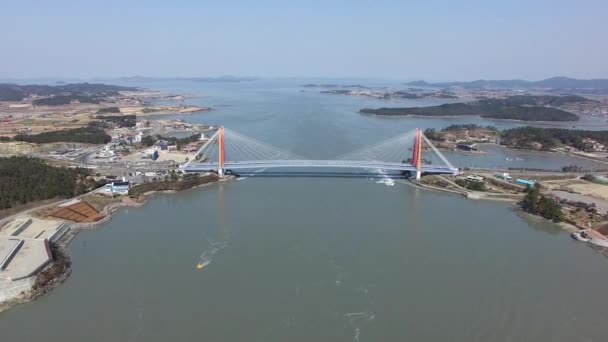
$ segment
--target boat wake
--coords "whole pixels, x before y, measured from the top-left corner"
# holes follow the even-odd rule
[[[369,171],[377,173],[379,174],[381,179],[377,180],[375,184],[383,184],[386,186],[391,187],[395,185],[395,180],[388,174],[383,170],[374,169]]]
[[[344,316],[349,324],[352,328],[354,334],[353,339],[355,342],[359,342],[362,328],[375,319],[375,315],[373,311],[374,301],[371,297],[368,290],[368,286],[362,284],[355,288],[350,287],[348,283],[343,282],[347,277],[348,273],[343,270],[343,269],[335,260],[331,259],[330,264],[331,268],[335,271],[336,275],[335,282],[337,287],[339,287],[349,292],[354,290],[355,292],[363,295],[364,300],[367,304],[361,308],[364,311],[345,313]]]
[[[268,168],[263,168],[261,169],[259,169],[252,172],[256,173],[260,173],[263,172]],[[237,180],[242,181],[240,180],[244,180],[250,177],[246,176],[244,177],[238,177]]]
[[[352,313],[348,313],[345,315],[349,322],[352,327],[353,327],[355,335],[354,336],[354,341],[359,342],[359,337],[361,332],[361,328],[360,326],[366,323],[373,321],[375,318],[375,314],[371,312],[354,312]]]
[[[204,250],[200,257],[200,259],[197,265],[197,269],[202,269],[210,264],[215,254],[227,246],[227,242],[216,242],[208,238],[207,239],[208,247]]]
[[[379,184],[383,184],[387,186],[391,187],[395,185],[395,181],[391,178],[387,178],[379,180],[375,183]]]

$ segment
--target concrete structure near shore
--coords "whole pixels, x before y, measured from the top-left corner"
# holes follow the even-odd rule
[[[4,239],[0,239],[0,244],[8,242],[15,247],[5,256],[9,259],[0,272],[0,278],[13,281],[23,279],[34,275],[52,261],[52,254],[47,239],[14,239],[16,238]]]
[[[23,245],[23,240],[14,238],[10,238],[6,239],[0,239],[0,271],[4,271],[22,245]]]
[[[10,221],[0,228],[0,280],[7,281],[14,281],[27,278],[34,275],[52,261],[52,254],[50,248],[49,242],[56,241],[64,235],[68,228],[66,222],[51,220],[41,220],[27,217]]]

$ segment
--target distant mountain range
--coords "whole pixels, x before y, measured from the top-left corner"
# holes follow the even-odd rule
[[[511,80],[479,80],[467,82],[446,82],[432,83],[424,81],[416,81],[407,83],[407,85],[414,86],[443,87],[452,87],[457,86],[467,88],[507,88],[511,89],[515,88],[528,89],[570,90],[608,92],[608,79],[577,79],[565,77],[554,77],[538,81],[529,81],[517,79]]]
[[[9,83],[0,83],[0,101],[20,101],[32,95],[43,96],[71,96],[75,95],[100,97],[116,95],[120,91],[136,91],[140,88],[117,86],[113,85],[90,83],[86,83],[64,84],[52,86],[48,85],[21,85]]]

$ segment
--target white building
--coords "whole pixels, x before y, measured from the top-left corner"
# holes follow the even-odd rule
[[[116,180],[109,182],[111,183],[106,184],[104,190],[108,193],[122,195],[128,195],[130,187],[130,182],[124,178],[121,180]]]
[[[143,133],[142,132],[138,132],[133,138],[133,143],[141,143],[143,137]]]

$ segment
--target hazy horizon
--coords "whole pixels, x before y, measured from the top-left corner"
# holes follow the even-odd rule
[[[605,1],[588,0],[576,2],[539,0],[496,3],[469,1],[464,4],[445,0],[405,3],[384,0],[375,2],[355,1],[288,3],[277,1],[259,1],[254,4],[184,1],[178,3],[156,3],[143,6],[114,0],[91,3],[64,0],[52,2],[26,1],[0,4],[0,30],[4,47],[0,59],[0,79],[108,79],[142,75],[146,77],[215,77],[224,75],[253,76],[268,78],[324,78],[425,80],[436,81],[467,81],[481,79],[514,79],[537,80],[558,76],[586,79],[608,78],[608,48],[603,43],[608,24],[604,18],[608,5]]]
[[[556,75],[540,79],[516,79],[512,78],[496,79],[483,78],[469,79],[438,79],[422,78],[400,77],[395,78],[387,77],[353,77],[345,76],[341,77],[305,76],[276,76],[272,77],[249,75],[220,75],[216,76],[202,75],[180,76],[157,76],[136,75],[132,76],[106,77],[99,76],[93,77],[66,77],[58,76],[36,77],[25,77],[21,78],[11,77],[0,77],[0,83],[23,82],[53,82],[76,83],[93,83],[98,82],[134,80],[140,79],[145,80],[185,80],[199,78],[219,79],[227,77],[242,79],[238,81],[246,82],[260,80],[281,80],[322,81],[373,81],[380,82],[384,81],[389,83],[394,82],[402,82],[425,81],[432,83],[467,82],[480,81],[499,81],[520,80],[533,82],[558,77],[563,77],[584,80],[591,80],[596,79],[607,80],[608,78],[578,78],[561,75]]]

